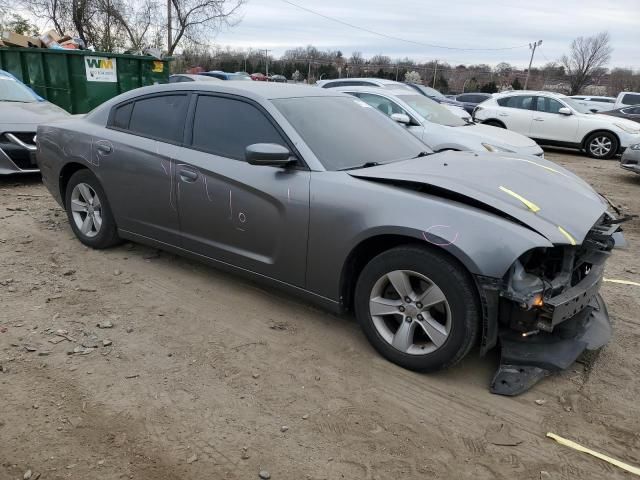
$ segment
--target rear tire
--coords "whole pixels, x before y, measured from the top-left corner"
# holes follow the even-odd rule
[[[386,251],[373,258],[364,268],[358,279],[355,292],[355,308],[356,316],[369,341],[380,354],[392,362],[408,369],[419,371],[433,371],[450,367],[462,359],[476,342],[480,323],[480,309],[475,287],[468,273],[454,261],[442,253],[417,246],[402,246]]]
[[[488,120],[484,122],[482,122],[484,125],[491,126],[499,128],[506,129],[506,127],[503,123],[496,120]]]
[[[609,159],[616,155],[619,145],[617,137],[611,133],[607,132],[596,132],[588,137],[585,143],[585,148],[586,152],[590,157],[598,159]]]
[[[72,175],[66,187],[65,196],[65,206],[69,222],[74,233],[83,244],[96,249],[102,249],[110,247],[119,243],[120,239],[117,232],[117,227],[114,219],[105,193],[97,177],[89,169],[82,169]]]

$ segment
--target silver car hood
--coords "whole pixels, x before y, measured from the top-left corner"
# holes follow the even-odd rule
[[[375,180],[400,186],[420,185],[425,192],[475,206],[504,215],[536,231],[555,244],[580,244],[588,232],[607,209],[606,201],[585,182],[565,169],[549,161],[511,154],[500,154],[464,152],[444,152],[424,157],[355,170],[347,172],[353,177],[369,180]]]
[[[19,125],[30,124],[36,126],[40,124],[63,118],[69,117],[69,113],[57,106],[49,102],[12,102],[0,101],[0,125]]]
[[[505,129],[492,126],[477,124],[455,128],[462,130],[467,134],[477,136],[479,141],[498,146],[517,148],[534,148],[542,153],[542,149],[530,138],[518,133]]]

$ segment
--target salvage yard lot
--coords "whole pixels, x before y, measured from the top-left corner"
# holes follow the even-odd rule
[[[604,350],[514,399],[489,394],[487,387],[499,360],[495,353],[478,361],[476,350],[454,369],[429,376],[406,371],[380,358],[351,319],[334,317],[291,298],[183,258],[130,243],[105,251],[89,250],[73,237],[65,216],[36,177],[0,179],[0,479],[21,479],[28,469],[41,479],[252,479],[263,469],[277,479],[397,479],[401,478],[552,479],[628,478],[627,474],[599,460],[571,450],[544,437],[548,430],[632,464],[640,465],[640,287],[605,282],[602,290],[614,323],[614,337]],[[546,157],[575,172],[629,213],[640,213],[640,177],[621,170],[617,161],[600,161],[554,149]],[[624,228],[631,249],[616,252],[607,266],[606,277],[640,282],[640,222],[637,218]]]

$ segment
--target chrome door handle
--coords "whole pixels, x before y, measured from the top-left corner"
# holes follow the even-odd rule
[[[179,171],[180,178],[185,182],[193,183],[198,177],[197,173],[191,170],[189,170],[183,169]]]

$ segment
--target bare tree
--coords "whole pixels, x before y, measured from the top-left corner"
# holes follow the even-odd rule
[[[570,81],[570,88],[571,94],[579,94],[581,90],[585,87],[595,73],[599,72],[609,62],[612,50],[610,43],[610,38],[608,32],[602,32],[592,37],[578,37],[572,41],[569,55],[565,55],[561,58],[561,62]]]
[[[195,43],[199,43],[200,38],[224,26],[232,26],[237,22],[240,9],[246,0],[171,0],[174,12],[175,24],[175,33],[171,44],[168,48],[168,54],[172,55],[184,37]]]

